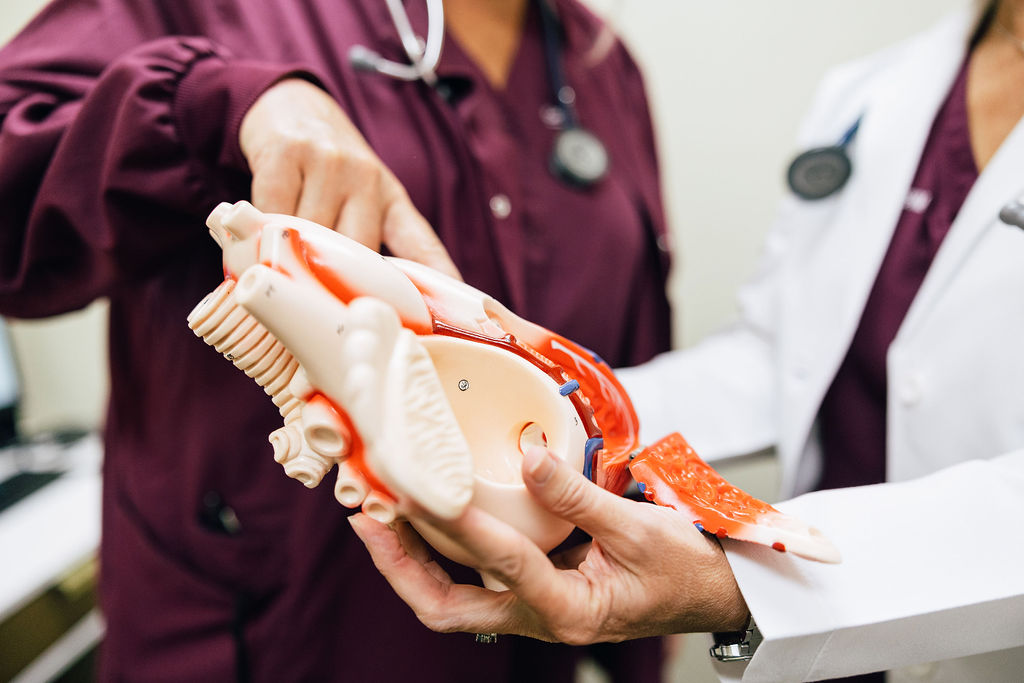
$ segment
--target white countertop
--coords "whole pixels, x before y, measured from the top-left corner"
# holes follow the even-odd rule
[[[67,573],[94,555],[99,544],[101,503],[100,467],[102,447],[98,436],[90,435],[71,444],[38,443],[0,450],[0,479],[20,469],[37,469],[56,466],[69,471],[0,513],[0,621],[7,618],[59,580]]]

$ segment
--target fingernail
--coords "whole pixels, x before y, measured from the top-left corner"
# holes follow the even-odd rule
[[[537,484],[542,484],[546,483],[554,472],[557,465],[554,455],[544,448],[538,447],[534,447],[527,450],[524,460],[526,474]]]
[[[361,517],[359,513],[354,515],[350,515],[347,519],[353,530],[361,539],[362,537],[362,520],[357,518]]]

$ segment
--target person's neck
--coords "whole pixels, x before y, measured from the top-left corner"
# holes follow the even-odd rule
[[[1002,26],[1011,33],[1019,38],[1024,38],[1024,0],[1001,0],[998,4],[995,16],[994,21]]]
[[[986,31],[971,52],[967,84],[968,121],[972,148],[978,170],[983,170],[1024,115],[1024,99],[1015,96],[1024,80],[1024,11],[1024,0],[1003,0],[996,6],[996,12]]]
[[[501,90],[505,86],[519,45],[529,0],[444,0],[446,28],[467,54],[479,67],[493,87]]]

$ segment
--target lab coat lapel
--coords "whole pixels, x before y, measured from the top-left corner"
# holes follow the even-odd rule
[[[857,273],[852,287],[854,304],[846,312],[843,351],[852,337],[902,211],[935,117],[946,97],[965,56],[973,14],[964,12],[943,23],[908,51],[907,58],[893,67],[874,91],[866,105],[860,140],[853,152],[858,176],[849,189],[841,225],[834,232],[840,240],[848,240],[852,260],[858,261],[860,266],[843,272]]]
[[[854,166],[853,176],[840,201],[833,224],[820,226],[826,233],[800,277],[790,284],[802,290],[790,293],[787,300],[800,302],[799,310],[789,310],[792,336],[787,337],[788,363],[798,377],[808,366],[825,369],[810,386],[794,395],[780,442],[780,453],[784,461],[783,486],[786,491],[807,485],[802,476],[797,480],[796,467],[822,399],[850,343],[902,209],[935,115],[959,70],[975,15],[966,11],[954,15],[900,53],[896,60],[885,66],[865,97],[861,127],[850,151]],[[807,292],[807,283],[827,283],[831,285]],[[835,321],[826,328],[822,321]]]
[[[911,334],[933,308],[944,290],[951,285],[964,260],[968,258],[971,250],[993,225],[1002,206],[1024,192],[1024,118],[1018,123],[979,177],[966,199],[941,246],[911,307],[897,336],[897,344]]]

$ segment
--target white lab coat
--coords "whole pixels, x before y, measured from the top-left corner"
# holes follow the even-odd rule
[[[741,589],[765,640],[748,666],[728,665],[745,680],[800,681],[896,668],[890,679],[945,681],[1024,681],[1024,230],[999,223],[998,209],[1024,192],[1024,122],[1016,127],[974,186],[944,242],[888,354],[888,484],[811,494],[777,505],[822,529],[844,554],[842,565],[822,565],[740,542],[723,543]],[[788,198],[768,238],[759,274],[742,290],[740,323],[692,349],[670,353],[619,374],[636,403],[646,442],[678,430],[709,460],[775,447],[780,461],[784,496],[807,491],[821,470],[814,423],[819,404],[845,354],[903,206],[934,117],[951,86],[978,18],[974,9],[955,15],[924,35],[830,74],[811,110],[799,143],[808,148],[836,143],[857,118],[864,115],[851,149],[854,167],[850,183],[837,195],[815,203]]]

